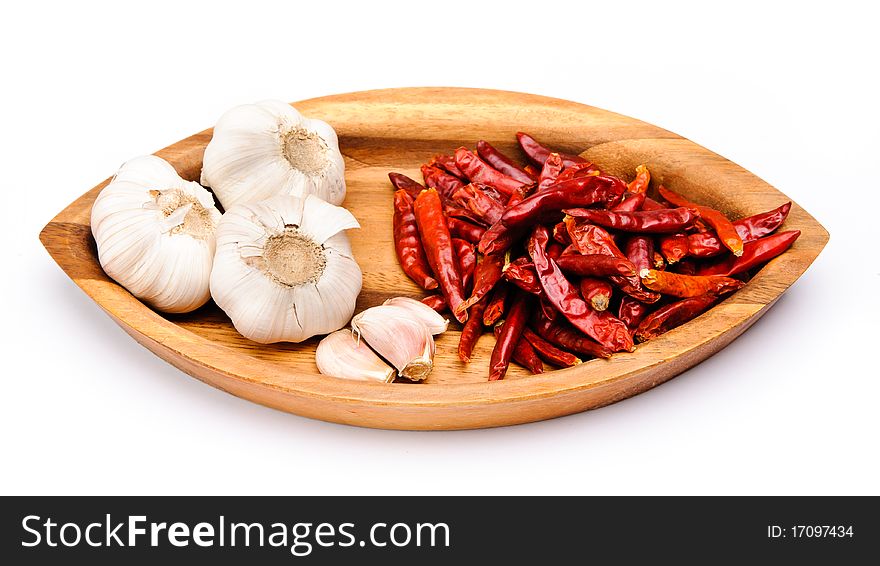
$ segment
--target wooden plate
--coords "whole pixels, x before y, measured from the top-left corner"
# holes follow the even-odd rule
[[[89,223],[91,205],[109,179],[84,194],[55,217],[41,232],[40,239],[60,267],[131,336],[162,358],[196,378],[235,395],[284,411],[340,423],[395,429],[461,429],[508,425],[545,419],[603,406],[639,393],[660,384],[718,351],[753,324],[808,267],[828,241],[827,230],[795,203],[783,229],[800,229],[803,235],[788,252],[770,262],[744,288],[693,321],[629,352],[533,377],[515,366],[504,381],[487,383],[487,365],[494,338],[483,336],[469,365],[459,363],[456,353],[459,332],[454,328],[438,339],[435,370],[425,384],[379,384],[352,382],[320,375],[314,363],[315,339],[302,344],[260,345],[242,338],[213,303],[185,316],[163,315],[151,310],[106,276],[99,265]],[[356,258],[364,270],[364,284],[357,311],[396,295],[424,296],[399,270],[392,246],[390,170],[420,179],[419,165],[436,153],[483,139],[520,158],[513,134],[520,129],[555,147],[583,155],[607,170],[630,180],[637,163],[648,163],[655,181],[738,218],[776,207],[790,199],[743,168],[675,134],[637,120],[573,102],[520,93],[456,88],[409,88],[351,93],[294,103],[303,114],[325,120],[335,127],[346,162],[347,206],[361,222],[362,230],[350,232]],[[198,180],[203,152],[212,134],[208,129],[157,152],[188,179]]]

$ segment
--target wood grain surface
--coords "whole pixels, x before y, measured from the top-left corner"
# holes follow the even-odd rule
[[[284,411],[340,423],[394,429],[461,429],[508,425],[545,419],[603,406],[639,393],[664,382],[721,349],[756,321],[808,267],[829,239],[823,227],[795,203],[783,229],[800,229],[803,235],[788,252],[770,262],[745,287],[698,318],[627,353],[565,369],[534,376],[513,365],[504,381],[487,383],[487,365],[494,339],[488,333],[481,338],[469,365],[457,360],[458,325],[438,339],[434,371],[425,383],[372,384],[320,376],[314,362],[315,338],[301,344],[260,345],[242,338],[213,302],[188,315],[165,315],[151,310],[106,276],[99,265],[89,226],[90,207],[108,179],[84,194],[55,217],[39,234],[42,242],[60,267],[134,339],[188,374],[232,394]],[[323,119],[335,127],[346,162],[347,197],[344,204],[357,218],[363,228],[349,232],[356,258],[364,270],[364,283],[356,312],[398,294],[419,297],[425,294],[399,270],[392,245],[390,170],[420,179],[419,166],[434,154],[483,139],[521,159],[514,135],[519,129],[554,147],[583,155],[610,172],[631,180],[636,164],[647,163],[655,183],[659,183],[737,218],[773,208],[791,199],[743,168],[675,134],[637,120],[573,102],[519,93],[461,88],[412,88],[360,92],[296,102],[294,106],[307,116]],[[188,179],[198,180],[203,152],[212,134],[208,129],[157,152]]]

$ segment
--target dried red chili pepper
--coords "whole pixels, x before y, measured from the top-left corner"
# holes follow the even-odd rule
[[[587,162],[587,163],[569,165],[564,167],[564,168],[557,178],[557,182],[560,183],[574,178],[588,176],[593,176],[602,174],[601,170],[591,163]]]
[[[694,297],[710,293],[716,295],[722,295],[739,289],[746,284],[736,279],[724,276],[694,276],[648,269],[644,269],[639,273],[643,283],[646,287],[662,294],[683,298]]]
[[[488,142],[484,140],[479,140],[476,147],[478,155],[491,166],[502,173],[525,184],[531,184],[537,181],[537,176],[532,176],[529,172],[515,164],[512,160],[498,150]]]
[[[503,272],[505,280],[515,285],[525,292],[535,295],[540,295],[542,290],[537,278],[537,274],[532,263],[528,261],[528,258],[518,258],[518,259],[504,266]]]
[[[434,289],[438,287],[438,282],[434,277],[424,251],[416,223],[416,219],[413,209],[413,200],[406,190],[400,189],[394,193],[393,231],[395,250],[402,269],[416,284],[425,289]]]
[[[431,295],[421,299],[422,303],[430,307],[436,311],[441,313],[449,309],[445,299],[442,295]]]
[[[644,269],[649,269],[654,267],[654,241],[651,237],[640,235],[633,235],[627,239],[624,248],[625,255],[634,266],[637,274]]]
[[[531,343],[523,337],[520,337],[515,346],[513,353],[513,361],[526,368],[533,374],[538,374],[543,373],[543,365]],[[500,338],[502,326],[497,324],[493,330],[496,340]]]
[[[689,254],[688,245],[688,240],[687,235],[683,232],[679,232],[674,234],[666,235],[660,238],[660,249],[663,256],[670,265],[685,258]]]
[[[565,222],[559,222],[553,226],[552,233],[553,239],[562,244],[567,246],[572,244],[572,240],[568,232]]]
[[[472,182],[485,184],[493,187],[508,197],[512,196],[516,191],[523,187],[524,183],[502,173],[485,162],[467,148],[461,147],[455,151],[455,161],[457,166],[466,176]]]
[[[539,357],[549,364],[562,368],[575,366],[583,362],[578,357],[571,353],[561,349],[541,337],[527,326],[523,331],[523,338],[530,343]]]
[[[493,196],[490,192],[485,190],[486,186],[475,183],[471,183],[459,189],[454,193],[453,198],[456,202],[467,208],[488,224],[491,225],[499,221],[504,211],[504,204]]]
[[[629,296],[622,296],[618,310],[618,318],[624,322],[630,330],[635,330],[643,319],[650,311],[649,305]]]
[[[653,254],[653,269],[664,270],[666,267],[666,262],[663,257],[659,252],[655,250]]]
[[[388,176],[392,184],[396,190],[403,190],[407,192],[413,201],[417,198],[420,192],[426,188],[419,183],[405,175],[391,171]]]
[[[466,180],[466,176],[462,172],[457,166],[453,157],[445,154],[436,154],[427,165],[437,167],[458,178],[463,181]]]
[[[648,168],[643,164],[636,167],[636,177],[628,186],[629,192],[637,194],[644,194],[648,189],[651,177]]]
[[[626,277],[632,277],[638,274],[638,271],[632,262],[625,258],[602,254],[583,255],[579,254],[566,254],[556,259],[556,263],[563,272],[583,277],[601,277],[613,275],[620,275]]]
[[[603,279],[590,277],[584,277],[579,281],[579,286],[582,297],[591,305],[593,309],[600,312],[604,311],[608,308],[613,291],[609,282]]]
[[[784,222],[791,208],[791,201],[775,209],[738,220],[733,222],[734,227],[744,243],[750,242],[773,232]],[[688,236],[689,251],[690,255],[703,258],[718,255],[726,251],[717,235],[711,232],[702,232]]]
[[[463,239],[475,244],[479,242],[486,229],[482,227],[462,219],[453,217],[447,217],[447,224],[449,228],[451,236]]]
[[[465,185],[463,181],[452,175],[451,175],[437,167],[426,165],[421,165],[421,171],[427,187],[436,189],[443,197],[450,199],[457,190]]]
[[[474,245],[464,240],[456,238],[452,238],[452,242],[459,264],[459,271],[462,278],[462,289],[466,295],[471,292],[477,260]]]
[[[432,188],[421,192],[414,204],[414,211],[419,232],[428,262],[437,278],[440,287],[453,314],[459,322],[467,321],[467,312],[455,310],[464,301],[460,271],[437,189]]]
[[[476,214],[470,210],[462,206],[450,198],[440,195],[441,201],[445,214],[449,217],[461,219],[485,228],[488,224]]]
[[[533,180],[537,180],[540,175],[540,170],[531,164],[526,164],[523,168],[529,175]]]
[[[627,196],[617,205],[611,210],[614,212],[634,212],[642,210],[642,208],[646,200],[646,193],[634,193]]]
[[[563,168],[562,158],[560,157],[558,153],[551,153],[543,165],[537,186],[536,192],[540,192],[555,184]]]
[[[658,189],[661,196],[675,206],[695,208],[697,209],[701,218],[708,224],[714,228],[719,238],[722,242],[734,255],[739,256],[743,254],[743,240],[739,235],[733,224],[724,214],[717,210],[704,206],[693,203],[681,195],[662,186]]]
[[[740,257],[729,256],[718,262],[704,265],[698,268],[697,275],[735,275],[746,271],[777,256],[789,248],[800,235],[800,230],[796,230],[778,233],[746,243],[744,247],[743,253]]]
[[[577,331],[562,321],[555,321],[547,317],[540,309],[533,316],[531,322],[532,327],[539,336],[557,346],[576,353],[601,358],[609,358],[613,351]]]
[[[503,323],[490,359],[489,372],[489,381],[499,380],[503,378],[507,370],[517,343],[522,337],[522,333],[531,312],[530,303],[526,294],[518,290],[514,292],[510,308]]]
[[[709,308],[717,299],[715,295],[708,294],[689,298],[665,305],[645,317],[637,328],[634,334],[637,340],[643,342],[656,337],[694,318]]]
[[[612,207],[619,202],[625,189],[624,183],[618,177],[598,176],[580,177],[556,184],[542,192],[534,194],[516,205],[506,210],[502,218],[503,223],[509,228],[532,225],[543,220],[559,218],[561,210],[574,207],[584,207],[596,204]]]
[[[615,212],[611,210],[606,210],[582,208],[564,209],[565,214],[575,217],[583,218],[592,223],[605,227],[627,232],[644,233],[672,233],[677,232],[693,224],[697,217],[697,211],[684,207],[678,208],[653,211]]]
[[[565,277],[554,261],[546,256],[545,248],[549,238],[548,230],[543,226],[538,225],[533,231],[528,243],[528,251],[535,266],[544,295],[562,315],[577,328],[613,351],[632,351],[633,347],[632,337],[624,324],[606,311],[599,313],[590,308],[579,295],[578,291]]]
[[[642,206],[642,210],[650,211],[651,210],[660,210],[670,208],[664,205],[653,199],[649,197],[647,197],[644,202]]]
[[[552,151],[541,144],[531,136],[523,132],[518,132],[516,135],[519,145],[525,153],[536,165],[543,166]],[[555,152],[559,153],[565,167],[568,167],[580,164],[590,163],[587,160],[577,155],[569,154],[561,152]]]
[[[688,259],[684,259],[675,264],[673,271],[675,273],[686,275],[696,275],[697,267],[694,261]],[[662,269],[659,271],[663,271]]]
[[[481,300],[474,304],[471,309],[469,318],[463,325],[459,340],[458,349],[458,354],[461,361],[466,363],[470,361],[470,357],[473,351],[474,346],[483,332],[482,318],[487,305],[486,300]]]
[[[474,271],[474,281],[473,290],[470,297],[458,307],[463,310],[467,309],[488,294],[502,277],[502,270],[504,263],[504,254],[492,254],[482,256],[478,262]]]
[[[501,319],[505,312],[507,299],[510,287],[503,281],[499,281],[492,290],[492,294],[488,299],[487,305],[483,315],[482,321],[485,326],[493,326],[497,321]]]

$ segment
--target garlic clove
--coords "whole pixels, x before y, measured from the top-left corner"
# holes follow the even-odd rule
[[[269,100],[251,104],[239,106],[228,111],[218,120],[203,159],[202,183],[211,187],[226,209],[240,203],[255,202],[278,195],[289,195],[301,197],[311,194],[335,205],[341,204],[345,197],[344,161],[338,147],[338,139],[331,126],[322,121],[305,118],[289,104],[278,101]]]
[[[384,301],[383,305],[399,307],[407,311],[410,315],[423,323],[433,335],[441,334],[448,329],[449,320],[444,317],[433,309],[420,301],[407,297],[395,297]]]
[[[211,293],[216,303],[229,315],[236,329],[246,338],[260,343],[299,342],[317,334],[324,334],[342,328],[351,317],[362,283],[361,270],[351,255],[351,247],[343,230],[357,225],[351,213],[339,214],[334,207],[310,195],[304,199],[281,195],[258,203],[241,204],[230,208],[224,216],[217,231],[217,251],[210,279]],[[319,230],[303,230],[301,226],[318,225],[321,219],[311,216],[322,216],[325,225]],[[322,241],[312,237],[315,232]]]
[[[359,341],[350,330],[342,329],[328,335],[318,344],[315,357],[319,371],[323,374],[339,378],[389,383],[394,380],[396,373],[394,369],[388,365],[363,341]]]
[[[397,369],[399,376],[415,381],[423,381],[433,369],[433,359],[435,348],[433,337],[423,323],[408,316],[402,316],[402,308],[390,306],[378,306],[369,308],[355,316],[351,322],[352,330],[381,356]]]

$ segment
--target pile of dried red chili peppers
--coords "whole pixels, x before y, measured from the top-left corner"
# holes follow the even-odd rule
[[[421,168],[426,186],[396,172],[388,175],[395,188],[393,229],[397,254],[404,272],[424,289],[440,291],[423,301],[439,311],[449,310],[462,325],[458,356],[466,363],[484,327],[494,327],[496,342],[490,361],[489,380],[502,379],[512,359],[537,374],[543,371],[542,361],[561,368],[581,363],[580,356],[606,358],[619,351],[633,351],[635,341],[646,341],[698,316],[726,294],[743,287],[752,269],[785,251],[799,237],[800,231],[775,232],[789,214],[790,202],[770,211],[732,222],[719,211],[692,202],[660,185],[654,198],[649,197],[650,173],[645,165],[637,167],[632,183],[607,174],[580,156],[551,151],[523,132],[517,134],[518,143],[530,162],[522,167],[485,141],[478,142],[475,152],[461,146],[453,155],[437,155]]]

